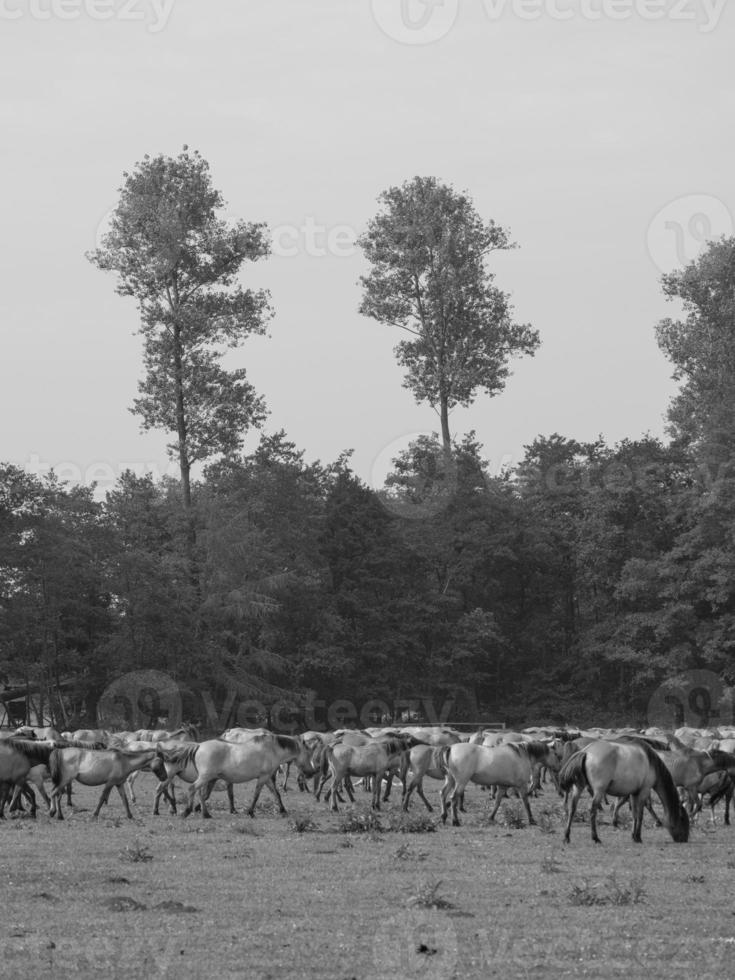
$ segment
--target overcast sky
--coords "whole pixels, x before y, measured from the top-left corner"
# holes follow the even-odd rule
[[[399,334],[357,314],[363,260],[351,243],[377,209],[378,193],[417,174],[433,175],[469,192],[482,215],[509,227],[520,249],[491,258],[499,286],[512,294],[517,318],[539,329],[542,345],[535,358],[518,360],[504,394],[452,414],[456,434],[475,428],[493,469],[520,459],[523,446],[540,434],[610,441],[664,433],[672,370],[655,344],[654,324],[672,310],[660,293],[660,272],[695,256],[706,236],[732,233],[735,209],[733,141],[735,11],[710,0],[310,0],[0,0],[2,162],[0,459],[34,467],[51,464],[65,476],[104,479],[128,466],[161,473],[167,469],[164,434],[144,434],[129,410],[142,368],[135,304],[114,293],[114,280],[85,261],[117,199],[123,173],[145,154],[177,154],[184,143],[203,153],[234,217],[266,221],[274,231],[275,255],[244,270],[245,284],[270,288],[276,315],[268,338],[250,338],[232,363],[244,366],[271,409],[267,430],[283,428],[310,459],[333,460],[342,449],[355,448],[354,468],[367,482],[380,483],[391,456],[416,434],[438,429],[436,415],[406,390],[392,352]]]

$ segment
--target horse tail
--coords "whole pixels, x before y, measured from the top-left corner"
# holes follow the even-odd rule
[[[445,776],[449,773],[449,757],[452,746],[448,745],[446,746],[442,746],[438,754],[438,758],[439,768]]]
[[[574,785],[584,789],[585,787],[589,788],[589,783],[586,771],[586,749],[581,749],[575,753],[564,763],[559,772],[559,785],[562,792],[567,793]]]
[[[710,807],[713,808],[733,790],[733,779],[727,774],[725,779],[722,780],[722,784],[719,789],[712,793],[710,797]]]
[[[53,783],[55,787],[59,785],[62,775],[62,760],[60,751],[58,748],[54,748],[50,754],[48,762],[48,768]]]

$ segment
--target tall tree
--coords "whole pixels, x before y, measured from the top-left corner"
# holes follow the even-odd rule
[[[100,248],[89,254],[90,261],[101,269],[118,273],[117,293],[137,299],[141,317],[145,371],[132,411],[141,416],[144,429],[159,428],[175,435],[168,449],[178,461],[185,510],[191,511],[191,466],[221,454],[232,455],[241,449],[246,429],[260,424],[266,415],[264,403],[247,380],[245,369],[228,370],[221,365],[225,349],[239,346],[250,333],[263,334],[271,314],[268,292],[244,289],[235,281],[243,263],[265,257],[269,250],[265,225],[240,221],[232,224],[217,215],[224,203],[221,193],[213,187],[207,161],[186,147],[176,158],[147,156],[125,175],[118,204]]]
[[[657,326],[658,344],[675,367],[674,377],[683,382],[681,390],[672,402],[669,412],[673,432],[694,449],[700,463],[708,463],[717,469],[724,463],[730,463],[735,449],[735,237],[712,242],[701,256],[684,269],[664,276],[662,282],[664,293],[671,300],[679,300],[683,305],[684,319],[665,318]]]
[[[400,186],[390,188],[378,197],[384,209],[371,220],[359,243],[372,268],[360,281],[364,289],[360,312],[383,323],[396,326],[410,334],[395,349],[399,363],[406,368],[405,386],[411,390],[418,402],[428,401],[440,417],[443,452],[448,459],[451,454],[450,412],[456,405],[469,406],[480,389],[492,396],[502,391],[509,374],[508,361],[513,355],[534,353],[539,344],[538,334],[530,326],[513,323],[508,296],[494,285],[494,275],[486,268],[486,255],[495,250],[512,248],[507,231],[492,221],[484,222],[467,196],[432,177],[416,177]]]

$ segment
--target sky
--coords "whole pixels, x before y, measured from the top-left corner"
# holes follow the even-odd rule
[[[310,460],[333,461],[344,449],[354,449],[353,468],[368,483],[379,487],[392,459],[413,437],[439,428],[431,407],[414,403],[392,351],[401,334],[358,313],[365,262],[353,241],[377,210],[380,191],[418,175],[433,175],[470,194],[480,214],[508,228],[519,249],[490,257],[497,286],[511,294],[516,319],[538,329],[542,344],[534,358],[518,359],[504,392],[453,413],[450,425],[457,436],[474,428],[493,473],[520,460],[524,445],[552,432],[580,440],[665,437],[665,413],[676,386],[653,333],[657,321],[678,311],[661,294],[660,275],[695,259],[707,238],[733,233],[735,208],[733,119],[735,11],[718,0],[209,0],[0,0],[0,165],[3,179],[0,246],[0,460],[109,488],[123,468],[173,474],[163,432],[143,433],[130,409],[143,366],[135,303],[116,294],[114,276],[97,271],[84,257],[98,243],[125,172],[146,154],[176,155],[185,143],[205,156],[231,217],[268,222],[275,243],[270,259],[243,268],[244,285],[270,289],[275,315],[268,336],[251,338],[227,363],[244,368],[271,410],[265,431],[283,429]]]

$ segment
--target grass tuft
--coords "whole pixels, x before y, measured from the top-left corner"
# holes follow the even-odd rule
[[[442,883],[441,880],[432,881],[428,880],[419,884],[415,893],[409,898],[408,903],[409,907],[414,907],[430,909],[449,909],[455,906],[437,893]]]
[[[124,848],[119,854],[120,860],[131,863],[149,862],[153,860],[153,856],[147,848],[136,839],[133,843]]]
[[[384,832],[384,828],[378,815],[370,810],[353,807],[340,819],[338,830],[343,833],[368,833],[372,835]]]
[[[290,820],[289,825],[292,831],[300,834],[318,831],[319,827],[317,823],[307,817],[308,818],[294,818]]]
[[[437,828],[437,822],[427,814],[420,814],[414,815],[400,811],[399,813],[391,815],[386,830],[393,832],[408,834],[414,834],[435,832]]]
[[[563,867],[556,857],[552,855],[547,855],[542,860],[540,864],[540,870],[544,873],[548,874],[553,873],[558,873],[562,871]]]
[[[633,876],[627,885],[618,881],[616,874],[612,873],[603,883],[592,886],[586,878],[580,883],[574,885],[569,897],[571,904],[577,906],[614,906],[618,907],[642,903],[645,893],[643,876]]]

